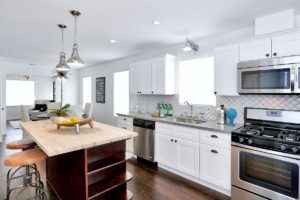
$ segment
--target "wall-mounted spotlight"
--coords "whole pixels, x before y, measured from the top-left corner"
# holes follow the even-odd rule
[[[199,46],[195,43],[191,41],[187,38],[185,44],[185,46],[181,49],[186,52],[187,52],[191,51],[196,52],[199,50]]]

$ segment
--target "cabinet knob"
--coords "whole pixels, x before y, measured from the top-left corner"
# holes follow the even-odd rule
[[[153,94],[155,92],[152,91],[151,93]]]
[[[217,154],[219,152],[216,150],[211,150],[211,152]]]
[[[278,56],[277,55],[276,51],[275,53],[273,53],[274,56]]]
[[[175,143],[177,143],[177,140],[175,140]]]
[[[214,93],[215,94],[217,94],[216,90]]]
[[[126,121],[126,118],[123,118],[124,121]]]
[[[211,135],[211,138],[218,138],[218,136],[216,135]]]
[[[271,54],[266,54],[266,57],[269,57],[270,55]]]
[[[171,142],[173,142],[173,139],[171,139]]]

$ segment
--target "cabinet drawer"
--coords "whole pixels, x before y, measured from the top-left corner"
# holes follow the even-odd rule
[[[202,143],[206,144],[220,147],[228,149],[232,148],[231,147],[231,135],[226,133],[222,133],[209,131],[201,130],[200,133],[200,137],[201,143]]]
[[[199,142],[200,140],[200,130],[198,129],[186,127],[180,126],[174,126],[174,136],[178,138],[195,142]]]
[[[156,123],[156,128],[155,133],[157,134],[161,134],[170,136],[174,136],[173,132],[174,128],[174,125],[172,125],[164,123]]]
[[[125,117],[119,116],[119,120],[126,122],[128,122],[132,124],[133,122],[133,118],[127,117]]]

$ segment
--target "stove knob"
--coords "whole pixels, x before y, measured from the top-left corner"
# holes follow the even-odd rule
[[[285,144],[281,144],[280,147],[281,150],[284,151],[288,148],[287,147]]]
[[[299,149],[296,147],[292,147],[292,151],[293,153],[297,153]]]
[[[243,143],[244,142],[244,138],[242,137],[240,137],[239,140],[240,143]]]
[[[249,145],[253,144],[253,140],[252,139],[248,139],[248,143]]]

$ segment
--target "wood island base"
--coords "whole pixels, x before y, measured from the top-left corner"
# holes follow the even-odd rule
[[[71,152],[46,158],[46,175],[48,184],[49,184],[61,200],[101,200],[112,199],[125,200],[132,199],[133,196],[131,192],[127,190],[127,182],[132,179],[132,175],[128,172],[126,172],[126,167],[125,150],[126,140],[123,140],[95,147]]]

